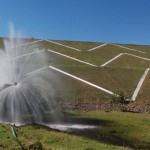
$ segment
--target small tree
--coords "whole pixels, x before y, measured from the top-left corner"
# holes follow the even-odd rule
[[[128,103],[127,98],[122,90],[118,90],[115,95],[112,96],[112,102],[121,103]]]

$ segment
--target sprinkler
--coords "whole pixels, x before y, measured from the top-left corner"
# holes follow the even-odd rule
[[[14,82],[14,84],[16,87],[18,83],[16,82]]]

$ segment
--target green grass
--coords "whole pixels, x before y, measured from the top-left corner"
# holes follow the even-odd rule
[[[121,53],[129,53],[141,56],[146,57],[147,55],[140,53],[117,47],[111,45],[107,45],[106,47],[99,48],[93,51],[89,52],[84,50],[80,52],[80,51],[73,50],[69,48],[68,48],[58,45],[44,41],[40,43],[39,43],[38,47],[40,48],[44,48],[48,49],[48,48],[59,52],[70,56],[73,57],[80,59],[84,61],[89,61],[87,62],[93,63],[100,66],[100,65],[104,63],[110,59]],[[83,45],[86,47],[86,45],[91,45],[96,44],[91,42],[91,43],[86,42],[80,47],[77,47],[83,49]],[[71,43],[69,42],[65,42],[65,45],[69,45]],[[81,45],[81,42],[73,42],[76,43],[78,46],[78,44]],[[61,43],[63,43],[63,40],[62,42],[58,41]]]
[[[64,75],[58,75],[58,74],[59,73],[55,73],[55,75],[59,76],[62,82],[62,86],[60,86],[60,83],[55,84],[56,93],[56,97],[55,97],[58,101],[62,102],[84,102],[93,103],[105,101],[110,99],[110,95],[97,89],[86,84],[71,78]]]
[[[141,51],[146,52],[146,56],[150,56],[150,53],[149,49],[150,51],[150,46],[148,45],[140,45],[126,44],[118,44],[122,46],[123,46],[137,50]]]
[[[135,51],[132,51],[118,47],[108,44],[108,45],[90,52],[86,50],[97,46],[104,43],[92,42],[66,41],[59,41],[61,40],[55,42],[57,42],[83,50],[81,52],[57,45],[46,41],[42,41],[38,43],[27,45],[26,50],[30,51],[37,48],[39,49],[46,49],[44,50],[50,49],[67,55],[99,66],[98,68],[92,67],[86,64],[78,62],[50,52],[40,53],[37,54],[38,55],[40,54],[41,60],[40,62],[37,62],[37,64],[41,64],[41,68],[44,64],[43,57],[45,60],[44,54],[46,57],[46,66],[51,65],[61,69],[88,81],[95,84],[114,92],[121,90],[130,98],[132,95],[145,69],[146,68],[150,67],[150,62],[145,60],[126,55],[122,56],[105,67],[100,69],[100,66],[117,55],[121,53],[129,53],[140,56],[150,58],[150,46],[137,45],[123,44],[118,44],[120,45],[139,50],[146,52],[146,55]],[[97,102],[104,101],[110,99],[110,97],[108,94],[87,85],[69,77],[63,77],[66,75],[62,75],[54,71],[53,70],[54,74],[58,74],[55,83],[59,79],[60,82],[63,82],[63,84],[57,86],[56,87],[54,83],[55,90],[57,94],[56,97],[59,99],[63,100],[87,102],[91,102],[95,101]],[[147,86],[142,88],[144,89],[139,95],[140,100],[145,97],[144,92]],[[37,59],[35,54],[28,63],[28,64],[32,63],[32,59]],[[37,39],[24,39],[25,42],[33,41]],[[0,46],[3,47],[3,40],[4,39],[0,38]],[[146,97],[150,97],[150,93],[146,92]],[[25,45],[18,48],[21,49],[25,49]],[[144,86],[147,84],[144,82]],[[148,79],[145,81],[148,82]]]
[[[45,47],[56,51],[67,55],[81,60],[84,61],[88,61],[86,62],[92,63],[99,66],[103,64],[117,55],[121,53],[129,53],[140,56],[146,57],[147,55],[132,51],[120,48],[110,45],[109,45],[105,47],[99,48],[95,50],[90,52],[91,51],[80,51],[82,52],[77,51],[67,48],[51,43],[45,42],[43,43],[43,47]]]
[[[54,41],[68,46],[69,46],[80,49],[81,50],[88,50],[98,46],[102,44],[103,44],[105,43],[93,42],[88,42],[74,41]]]
[[[56,56],[56,54],[49,53],[53,56],[58,59],[53,62],[54,66],[66,71],[81,78],[96,84],[114,92],[121,90],[130,98],[132,95],[146,67],[150,67],[149,61],[144,60],[130,56],[124,55],[108,65],[107,69],[93,68],[85,64],[80,63],[61,56]],[[62,47],[58,45],[51,43],[44,42],[42,46],[45,46],[56,51],[79,59],[99,66],[117,55],[121,53],[128,53],[144,57],[150,58],[150,53],[148,52],[149,46],[129,45],[121,45],[131,48],[147,52],[146,55],[138,52],[132,51],[111,45],[108,45],[90,52],[86,51],[79,52],[71,49]],[[91,102],[93,99],[97,101],[104,99],[108,99],[108,95],[101,92],[101,90],[98,95],[97,89],[91,88],[85,88],[82,83],[74,83],[79,81],[72,81],[75,79],[66,79],[65,82],[72,85],[69,90],[66,87],[66,91],[70,91],[72,88],[72,98],[69,93],[68,99],[79,99],[79,101],[87,101]],[[79,49],[83,49],[83,47],[91,44],[92,48],[92,43],[84,42],[82,45],[81,42],[57,41],[66,45],[75,47],[75,43]],[[83,96],[87,94],[89,96]],[[98,43],[93,43],[94,45]],[[149,95],[149,93],[145,93]],[[68,94],[63,94],[66,95]]]
[[[149,68],[150,66],[150,61],[145,60],[141,59],[126,55],[124,55],[122,56],[106,66],[112,67],[116,67],[127,68],[131,68],[133,69],[142,68],[140,69],[144,68],[142,69],[147,68]]]
[[[15,137],[14,138],[11,130],[11,126],[10,125],[0,124],[0,148],[1,150],[6,149],[11,149],[9,150],[14,149],[19,150],[20,148],[20,146],[16,138]]]
[[[149,93],[150,78],[150,73],[148,73],[147,78],[146,76],[145,82],[144,82],[142,87],[140,91],[139,92],[137,99],[142,100],[150,100],[150,93],[149,95],[150,91]]]
[[[56,113],[55,117],[60,116],[62,121],[62,117],[64,117],[64,121],[68,121],[81,123],[82,122],[93,123],[102,126],[102,128],[98,128],[95,133],[88,132],[83,135],[76,135],[60,132],[56,130],[52,130],[46,127],[41,126],[37,125],[28,125],[20,127],[16,127],[17,135],[18,135],[18,139],[26,149],[36,142],[40,141],[45,149],[64,150],[79,150],[92,149],[96,150],[103,149],[101,150],[109,149],[120,150],[129,149],[124,147],[115,146],[111,145],[119,142],[120,145],[125,146],[129,145],[135,149],[147,150],[150,146],[149,139],[150,141],[150,115],[148,114],[131,113],[117,112],[112,112],[94,111],[90,112],[76,111],[64,111],[62,112],[59,111],[60,115]],[[14,146],[17,150],[18,144],[15,138],[12,137],[10,126],[1,124],[0,128],[1,138],[0,142],[10,149]],[[1,145],[0,143],[0,148],[2,149]],[[48,116],[51,117],[53,116]]]
[[[90,66],[83,63],[78,62],[50,52],[46,52],[47,58],[47,65],[51,65],[61,69],[88,81],[95,84],[114,92],[121,90],[125,93],[128,98],[131,97],[146,67],[150,67],[149,61],[144,60],[130,56],[125,55],[110,63],[107,67],[101,68],[90,67]],[[126,47],[133,48],[139,50],[145,51],[149,54],[144,54],[120,48],[112,45],[108,45],[105,47],[100,48],[90,52],[86,51],[86,49],[89,49],[95,46],[97,46],[102,43],[83,42],[65,41],[55,41],[66,45],[78,48],[84,50],[80,52],[51,43],[43,41],[36,44],[28,45],[29,49],[37,48],[42,49],[42,48],[55,50],[56,51],[78,59],[94,64],[99,66],[112,58],[117,55],[125,52],[140,56],[149,58],[150,56],[149,51],[148,53],[149,46],[127,45],[121,45]],[[56,89],[57,96],[56,94],[57,99],[73,101],[91,102],[95,101],[96,102],[104,101],[110,99],[110,97],[108,94],[98,90],[83,83],[78,83],[81,82],[74,79],[70,79],[70,77],[63,77],[65,76],[58,73],[54,72],[54,74],[60,74],[58,77],[61,80],[63,80],[64,85],[58,85]],[[150,95],[148,92],[146,94]]]
[[[38,126],[25,126],[23,127],[17,128],[17,132],[19,141],[23,144],[26,149],[31,145],[38,141],[40,141],[42,144],[44,149],[59,150],[100,150],[98,149],[107,150],[125,150],[129,148],[120,147],[118,146],[114,146],[110,144],[105,144],[102,142],[95,141],[91,139],[84,137],[73,135],[65,133],[60,133],[62,132],[55,131],[48,129],[43,128]]]
[[[126,69],[118,68],[111,68],[107,67],[102,68],[90,67],[59,67],[59,66],[57,67],[67,72],[83,79],[100,86],[109,90],[115,92],[119,90],[123,90],[128,97],[130,98],[134,91],[142,75],[144,70],[137,69],[135,70],[127,68]],[[79,87],[81,92],[83,90],[80,88],[79,84],[81,85],[82,84],[81,82],[74,79],[70,79],[68,79],[72,77],[67,77],[66,79],[69,83],[74,89]],[[92,94],[92,92],[88,94],[88,95]],[[78,85],[76,85],[76,83],[75,83],[76,82],[77,82]],[[74,80],[76,81],[75,82],[74,83],[73,81]],[[99,92],[101,92],[100,89]],[[67,80],[72,80],[70,81]],[[93,89],[94,91],[94,88]]]
[[[99,133],[105,137],[107,137],[114,140],[115,139],[122,139],[122,142],[125,141],[132,145],[137,149],[149,149],[150,145],[150,115],[148,114],[136,114],[132,113],[114,112],[106,112],[98,111],[95,111],[91,112],[78,112],[77,114],[81,117],[92,119],[99,119],[107,122],[105,127],[99,130]]]
[[[127,149],[122,147],[113,146],[107,143],[108,141],[121,139],[122,145],[126,142],[138,149],[148,149],[150,146],[150,118],[149,114],[138,114],[118,112],[109,112],[96,111],[92,112],[73,112],[77,117],[91,120],[95,119],[100,121],[102,120],[106,122],[105,126],[97,132],[104,137],[98,141],[90,138],[63,133],[45,128],[41,128],[38,126],[26,126],[18,128],[18,138],[23,144],[27,148],[38,140],[42,143],[45,149],[68,150],[82,150],[111,149]],[[58,55],[46,52],[47,59],[46,61],[47,65],[51,65],[63,70],[76,76],[114,92],[121,90],[130,98],[132,95],[146,67],[150,67],[150,63],[147,61],[129,56],[122,56],[110,64],[106,67],[102,68],[99,67],[95,68]],[[27,45],[28,52],[29,51],[36,48],[41,49],[51,49],[56,51],[79,59],[99,66],[121,53],[128,53],[144,57],[150,58],[150,46],[123,44],[121,45],[124,46],[146,52],[146,54],[144,54],[110,45],[89,52],[85,50],[98,46],[103,43],[66,41],[55,41],[57,42],[83,50],[82,52],[77,51],[51,43],[45,41],[34,44]],[[49,75],[55,76],[55,79],[49,81],[55,91],[54,98],[60,102],[72,102],[97,103],[111,100],[111,96],[86,84],[61,74],[52,70],[49,70]],[[10,126],[1,124],[0,127],[0,149],[20,149],[17,139],[13,137]],[[150,82],[150,75],[149,73],[138,95],[138,99],[143,100],[149,100],[150,98],[149,86]],[[0,38],[0,48],[4,48],[3,38]],[[36,39],[24,39],[25,42],[33,41]],[[36,62],[41,64],[43,64],[43,58],[41,54],[41,62]],[[25,49],[24,45],[23,47],[19,47],[19,49]],[[32,59],[28,64],[32,63]]]

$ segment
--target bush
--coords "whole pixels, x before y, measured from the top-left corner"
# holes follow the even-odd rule
[[[129,103],[129,100],[128,102],[127,98],[122,90],[118,90],[115,95],[112,96],[112,102],[121,103]]]

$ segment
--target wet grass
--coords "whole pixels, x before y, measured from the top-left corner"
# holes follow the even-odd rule
[[[139,114],[133,113],[113,112],[106,112],[98,111],[95,111],[91,112],[78,112],[78,115],[82,116],[80,117],[91,118],[89,119],[94,118],[99,119],[106,120],[108,121],[103,129],[98,131],[98,132],[100,136],[98,137],[104,141],[111,141],[115,143],[116,142],[120,139],[120,143],[124,144],[124,146],[126,142],[135,149],[144,149],[148,150],[150,146],[150,115],[148,114]]]
[[[42,126],[34,125],[30,125],[26,126],[17,128],[18,139],[19,139],[26,149],[38,141],[40,141],[43,146],[44,149],[59,150],[81,150],[97,150],[101,149],[114,150],[112,149],[119,150],[124,150],[129,148],[119,147],[121,146],[114,146],[110,144],[105,144],[102,142],[93,140],[89,138],[75,135],[65,133],[57,131],[58,130],[52,130]]]
[[[18,139],[26,150],[30,147],[35,143],[39,141],[43,146],[44,149],[68,150],[72,149],[73,150],[78,150],[92,149],[96,150],[103,149],[129,149],[124,147],[130,147],[131,149],[135,149],[148,150],[150,146],[150,141],[149,143],[150,135],[150,118],[149,114],[130,113],[116,112],[112,112],[94,111],[90,112],[76,111],[72,111],[62,110],[50,115],[47,114],[45,117],[50,119],[49,121],[53,122],[55,120],[53,117],[57,117],[57,122],[66,123],[96,125],[100,126],[100,128],[89,130],[88,129],[84,130],[74,130],[70,133],[61,132],[57,130],[53,130],[45,126],[33,124],[34,125],[27,125],[20,127],[16,127],[16,131],[18,136]],[[12,137],[10,126],[4,125],[0,125],[1,141],[1,146],[5,146],[5,148],[9,147],[13,146],[17,149],[18,144],[15,138]],[[119,148],[117,145],[124,146]],[[117,146],[111,146],[115,144]],[[12,144],[13,142],[17,143]],[[7,137],[10,136],[10,138]]]
[[[15,137],[14,138],[11,130],[11,126],[10,125],[0,124],[0,148],[1,150],[6,149],[14,149],[19,150],[21,148],[16,138]]]

